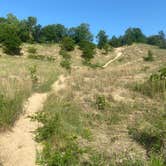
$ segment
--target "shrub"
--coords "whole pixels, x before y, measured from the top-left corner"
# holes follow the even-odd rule
[[[150,155],[154,153],[163,157],[164,159],[166,156],[166,155],[164,151],[165,147],[166,133],[165,134],[166,128],[166,115],[164,111],[165,110],[150,110],[152,111],[147,111],[144,116],[144,119],[138,119],[137,118],[136,123],[129,127],[129,133],[132,137],[135,140],[141,144],[146,148],[148,155]],[[166,163],[166,160],[165,161]]]
[[[92,59],[94,57],[95,51],[96,46],[92,43],[87,41],[83,41],[79,43],[80,48],[83,52],[82,56],[86,61],[90,61],[90,59]]]
[[[89,61],[83,60],[82,64],[83,62],[83,65],[85,65],[94,69],[98,68],[102,68],[102,65],[98,63],[96,63],[94,64]]]
[[[5,39],[4,43],[3,41],[3,45],[4,47],[3,48],[4,52],[10,55],[20,55],[20,53],[21,47],[20,49],[21,42],[19,38],[20,37],[14,36],[10,36],[10,38]]]
[[[59,54],[62,55],[63,58],[66,59],[71,59],[70,53],[69,55],[65,50],[60,50]]]
[[[152,51],[149,50],[148,53],[149,54],[145,57],[143,57],[144,61],[153,61],[154,60]]]
[[[2,22],[1,26],[0,39],[2,43],[3,47],[3,51],[8,54],[11,55],[20,55],[20,49],[21,51],[20,47],[21,43],[22,43],[20,38],[19,37],[19,27],[17,25],[11,24],[3,24]]]
[[[98,110],[104,110],[106,105],[106,101],[104,96],[97,96],[96,101],[96,103]]]
[[[34,83],[32,84],[36,84],[38,82],[37,71],[37,66],[35,65],[30,67],[29,66],[29,70],[32,82]]]
[[[162,68],[156,73],[152,74],[148,80],[141,84],[137,84],[137,82],[134,86],[133,89],[142,93],[145,95],[152,97],[156,96],[163,97],[164,95],[164,93],[166,89],[166,68]]]
[[[28,53],[32,54],[36,54],[37,53],[37,49],[33,47],[29,47],[28,49]]]
[[[40,154],[38,161],[41,165],[53,166],[53,165],[57,166],[64,165],[79,165],[79,161],[81,154],[85,152],[80,148],[78,143],[77,140],[77,135],[81,135],[84,131],[83,124],[82,125],[83,120],[81,116],[82,112],[78,106],[72,103],[70,103],[63,99],[59,99],[53,94],[49,96],[49,97],[45,104],[43,111],[36,114],[38,115],[35,116],[31,119],[36,120],[42,124],[37,130],[36,133],[36,139],[38,142],[42,142],[44,147],[43,150]]]
[[[71,70],[71,64],[70,60],[67,59],[63,59],[60,64],[62,67],[68,70]]]
[[[69,37],[65,37],[65,39],[64,37],[61,43],[61,46],[62,50],[71,51],[73,51],[75,47],[75,43],[73,39]]]
[[[47,56],[41,55],[31,54],[27,56],[29,57],[27,58],[39,60],[46,61],[54,62],[55,60],[56,59],[52,56]]]

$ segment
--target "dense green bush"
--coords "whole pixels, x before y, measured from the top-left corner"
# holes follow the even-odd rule
[[[61,43],[61,46],[62,50],[71,51],[73,51],[75,47],[75,43],[73,39],[69,37],[65,37],[65,39],[64,37]]]
[[[85,60],[90,61],[90,58],[91,60],[94,56],[95,52],[95,48],[96,48],[95,44],[92,43],[87,41],[83,41],[79,43],[80,48],[83,52],[82,56]]]
[[[37,49],[33,47],[29,47],[28,49],[28,53],[32,54],[36,54],[37,53]]]
[[[59,54],[62,55],[63,58],[66,59],[71,59],[71,55],[66,51],[64,50],[60,50]]]

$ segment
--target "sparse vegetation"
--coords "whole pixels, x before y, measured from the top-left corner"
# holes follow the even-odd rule
[[[47,61],[54,62],[55,60],[56,59],[52,56],[47,56],[34,54],[30,54],[29,56],[28,54],[28,58],[38,60]]]

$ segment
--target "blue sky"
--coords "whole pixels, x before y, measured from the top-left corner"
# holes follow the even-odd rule
[[[101,29],[104,29],[110,36],[123,34],[124,31],[129,27],[140,27],[146,35],[156,34],[160,30],[164,30],[166,33],[166,0],[0,0],[0,16],[4,16],[8,13],[13,13],[19,18],[25,18],[29,16],[35,16],[38,18],[38,22],[42,25],[50,24],[55,23],[61,23],[68,27],[76,26],[83,22],[90,23],[92,32],[95,34]]]

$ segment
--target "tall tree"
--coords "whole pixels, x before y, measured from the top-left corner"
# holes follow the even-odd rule
[[[58,24],[54,24],[52,25],[48,25],[42,28],[41,35],[41,37],[42,41],[47,42],[54,42],[58,43],[62,41],[62,40],[67,34],[67,30],[64,25]]]
[[[96,37],[98,41],[98,48],[100,48],[101,49],[105,47],[105,46],[108,42],[108,36],[107,36],[105,31],[104,30],[100,30],[97,36]]]
[[[73,28],[70,28],[68,32],[68,34],[72,39],[73,37],[73,40],[77,43],[79,43],[83,41],[87,41],[89,42],[93,41],[93,36],[91,32],[90,33],[90,28],[89,24],[83,23],[77,27]]]

